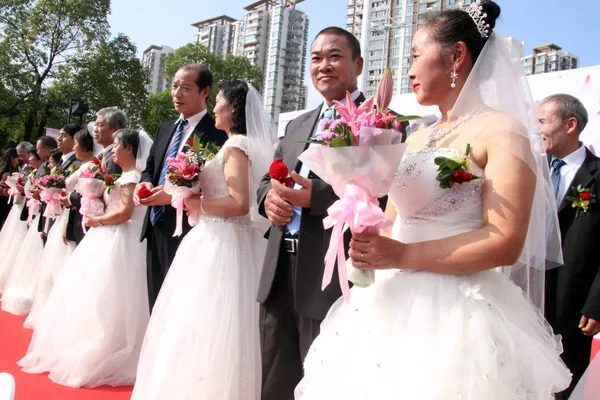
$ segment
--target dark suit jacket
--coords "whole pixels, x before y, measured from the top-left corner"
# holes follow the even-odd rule
[[[158,185],[165,156],[175,130],[177,120],[172,120],[163,124],[159,127],[148,157],[146,167],[142,174],[140,182],[149,182],[158,187]],[[202,143],[207,143],[212,142],[221,147],[227,139],[227,133],[214,127],[215,123],[212,117],[207,113],[199,122],[196,126],[190,138],[197,136]],[[172,234],[175,230],[176,220],[176,213],[174,208],[167,204],[165,207],[163,228]],[[144,222],[140,241],[148,237],[151,231],[150,214],[150,208],[149,206]],[[184,237],[191,228],[188,223],[186,215],[183,216],[183,233],[181,237]]]
[[[576,211],[567,200],[563,199],[559,205],[558,215],[562,240],[564,266],[549,270],[546,274],[546,290],[545,311],[547,319],[557,333],[566,338],[583,335],[578,327],[582,315],[600,321],[600,165],[600,158],[593,155],[590,151],[586,150],[586,158],[569,187],[568,195],[571,195],[570,187],[580,185],[584,188],[589,188],[591,192],[596,195],[597,203],[592,203],[586,213],[580,212],[576,218]]]
[[[76,192],[72,192],[69,197],[71,208],[69,213],[69,217],[66,230],[66,236],[69,241],[73,241],[79,244],[85,236],[85,234],[81,225],[83,217],[80,212],[81,200],[80,194]],[[122,170],[114,161],[112,156],[112,152],[103,150],[102,152],[102,156],[106,161],[106,167],[109,174],[121,174]]]
[[[332,187],[311,172],[309,176],[313,183],[311,208],[302,210],[298,244],[297,263],[294,291],[294,305],[299,314],[318,321],[323,320],[330,307],[341,295],[336,268],[331,284],[324,290],[320,290],[324,271],[324,257],[329,246],[331,231],[323,229],[323,218],[327,216],[327,210],[338,198]],[[286,128],[286,134],[280,143],[273,158],[281,158],[290,170],[300,171],[301,164],[297,157],[309,146],[306,142],[313,133],[320,116],[322,106],[300,116],[290,122]],[[257,299],[260,303],[264,303],[271,292],[277,267],[281,243],[288,228],[272,226],[268,233],[268,246],[259,284]],[[266,217],[264,206],[266,196],[271,188],[268,172],[263,178],[259,187],[257,200],[260,213]],[[345,233],[345,246],[347,252],[351,234],[349,230]],[[357,104],[366,100],[362,94],[356,100]],[[385,198],[381,203],[385,208]]]

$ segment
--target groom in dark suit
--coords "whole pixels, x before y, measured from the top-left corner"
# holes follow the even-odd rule
[[[212,142],[222,146],[228,137],[224,131],[216,129],[214,121],[206,109],[206,100],[210,94],[213,86],[212,74],[208,68],[199,64],[186,64],[179,69],[173,79],[171,93],[174,106],[180,117],[176,120],[168,121],[159,127],[147,161],[146,169],[142,173],[141,181],[134,194],[134,202],[138,205],[149,206],[142,230],[141,240],[147,239],[147,270],[148,290],[150,310],[153,308],[164,279],[173,260],[180,242],[191,228],[185,216],[183,223],[183,234],[179,237],[173,237],[176,224],[176,211],[171,205],[171,196],[164,192],[163,187],[167,170],[167,159],[182,151],[191,137],[197,136],[202,143]],[[152,195],[146,198],[139,198],[139,190],[143,186],[151,191]]]
[[[588,121],[587,112],[579,100],[572,96],[564,94],[557,94],[544,99],[539,108],[542,137],[550,159],[551,179],[554,186],[558,208],[558,216],[563,248],[564,266],[549,270],[546,275],[546,289],[545,314],[555,333],[561,335],[564,349],[562,359],[573,374],[573,379],[569,388],[555,397],[559,399],[567,399],[589,364],[593,336],[600,332],[600,184],[600,158],[596,157],[578,140]],[[591,203],[587,212],[580,210],[579,214],[567,197],[575,195],[571,188],[579,186],[596,195],[597,203]]]
[[[332,26],[320,32],[312,43],[310,71],[314,87],[324,96],[324,103],[316,109],[296,118],[287,125],[286,132],[275,153],[275,158],[281,158],[291,171],[298,190],[288,188],[265,175],[259,188],[258,199],[261,214],[267,217],[272,224],[268,234],[268,245],[259,285],[257,298],[260,303],[260,326],[262,361],[262,400],[290,400],[294,398],[293,391],[303,375],[303,361],[312,342],[319,332],[319,326],[330,307],[341,295],[337,276],[332,277],[332,283],[325,290],[321,290],[324,267],[324,257],[329,245],[331,230],[324,230],[323,219],[327,214],[327,210],[338,198],[330,186],[302,165],[297,158],[307,148],[306,141],[318,131],[319,122],[324,116],[331,118],[333,100],[344,101],[347,90],[357,104],[366,99],[357,88],[357,78],[362,72],[363,60],[360,56],[360,44],[354,36],[345,30]],[[345,237],[346,250],[350,239],[350,231]]]

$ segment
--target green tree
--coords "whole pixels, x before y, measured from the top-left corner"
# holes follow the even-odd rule
[[[99,109],[110,106],[114,106],[124,110],[127,114],[130,126],[139,127],[147,114],[148,98],[147,85],[149,81],[148,71],[142,67],[136,55],[137,50],[135,46],[126,35],[120,34],[109,41],[103,42],[95,48],[78,57],[72,59],[70,63],[59,67],[55,81],[48,91],[48,95],[55,106],[54,110],[60,113],[68,99],[79,99],[89,104],[90,108],[86,119],[94,119],[94,113]]]
[[[144,129],[149,135],[153,137],[162,123],[172,119],[176,119],[178,115],[173,106],[170,91],[168,89],[162,92],[150,95],[148,102],[148,112],[142,125]]]
[[[10,118],[18,118],[22,127],[22,137],[28,141],[43,133],[52,107],[45,95],[45,89],[49,80],[53,80],[57,65],[69,62],[84,51],[92,48],[108,36],[109,26],[107,19],[110,9],[110,0],[0,0],[0,32],[2,32],[0,43],[0,69],[4,88],[12,93],[15,104],[3,105],[8,109],[17,109],[18,115]]]
[[[209,52],[207,48],[196,43],[190,43],[180,48],[166,56],[163,77],[173,77],[181,65],[188,63],[199,63],[204,65],[210,69],[213,75],[213,79],[215,86],[212,91],[210,96],[207,100],[207,109],[211,111],[214,108],[217,91],[217,85],[234,79],[238,79],[246,81],[252,84],[257,90],[262,91],[263,74],[260,68],[253,65],[245,56],[235,56],[229,53],[223,58]]]

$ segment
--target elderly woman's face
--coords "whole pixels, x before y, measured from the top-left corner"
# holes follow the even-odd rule
[[[216,103],[215,107],[213,111],[215,119],[215,124],[216,128],[229,132],[231,128],[232,124],[232,120],[233,106],[223,97],[220,91],[216,98]]]
[[[119,139],[115,137],[113,144],[112,152],[113,160],[117,165],[122,166],[121,164],[126,160],[135,155],[132,155],[132,150],[131,146],[123,146]]]

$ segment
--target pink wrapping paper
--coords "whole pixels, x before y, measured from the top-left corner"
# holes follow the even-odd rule
[[[182,234],[183,216],[183,203],[185,199],[197,194],[200,192],[200,182],[198,181],[193,184],[191,188],[174,185],[168,180],[167,180],[164,186],[164,192],[172,196],[171,204],[176,210],[176,228],[173,237],[179,236]]]
[[[325,267],[322,285],[323,289],[330,284],[337,260],[339,281],[345,299],[349,302],[350,294],[348,280],[345,264],[345,255],[343,239],[344,232],[349,228],[354,232],[363,232],[367,230],[375,232],[379,229],[387,229],[393,223],[379,206],[378,199],[387,194],[393,182],[399,165],[407,145],[400,142],[400,133],[392,130],[372,128],[360,128],[360,146],[334,148],[322,146],[312,146],[299,156],[299,160],[306,164],[315,174],[332,186],[334,191],[340,198],[328,210],[328,215],[324,220],[325,229],[332,228],[331,240],[325,259]],[[349,275],[357,275],[357,280],[368,285],[374,281],[374,271],[353,270]]]
[[[82,221],[82,228],[85,234],[87,230],[86,224],[87,222],[87,215],[92,214],[98,216],[104,214],[104,203],[102,197],[105,190],[105,185],[103,180],[92,178],[81,178],[80,176],[74,189],[81,195],[81,201],[80,214],[83,216]]]

